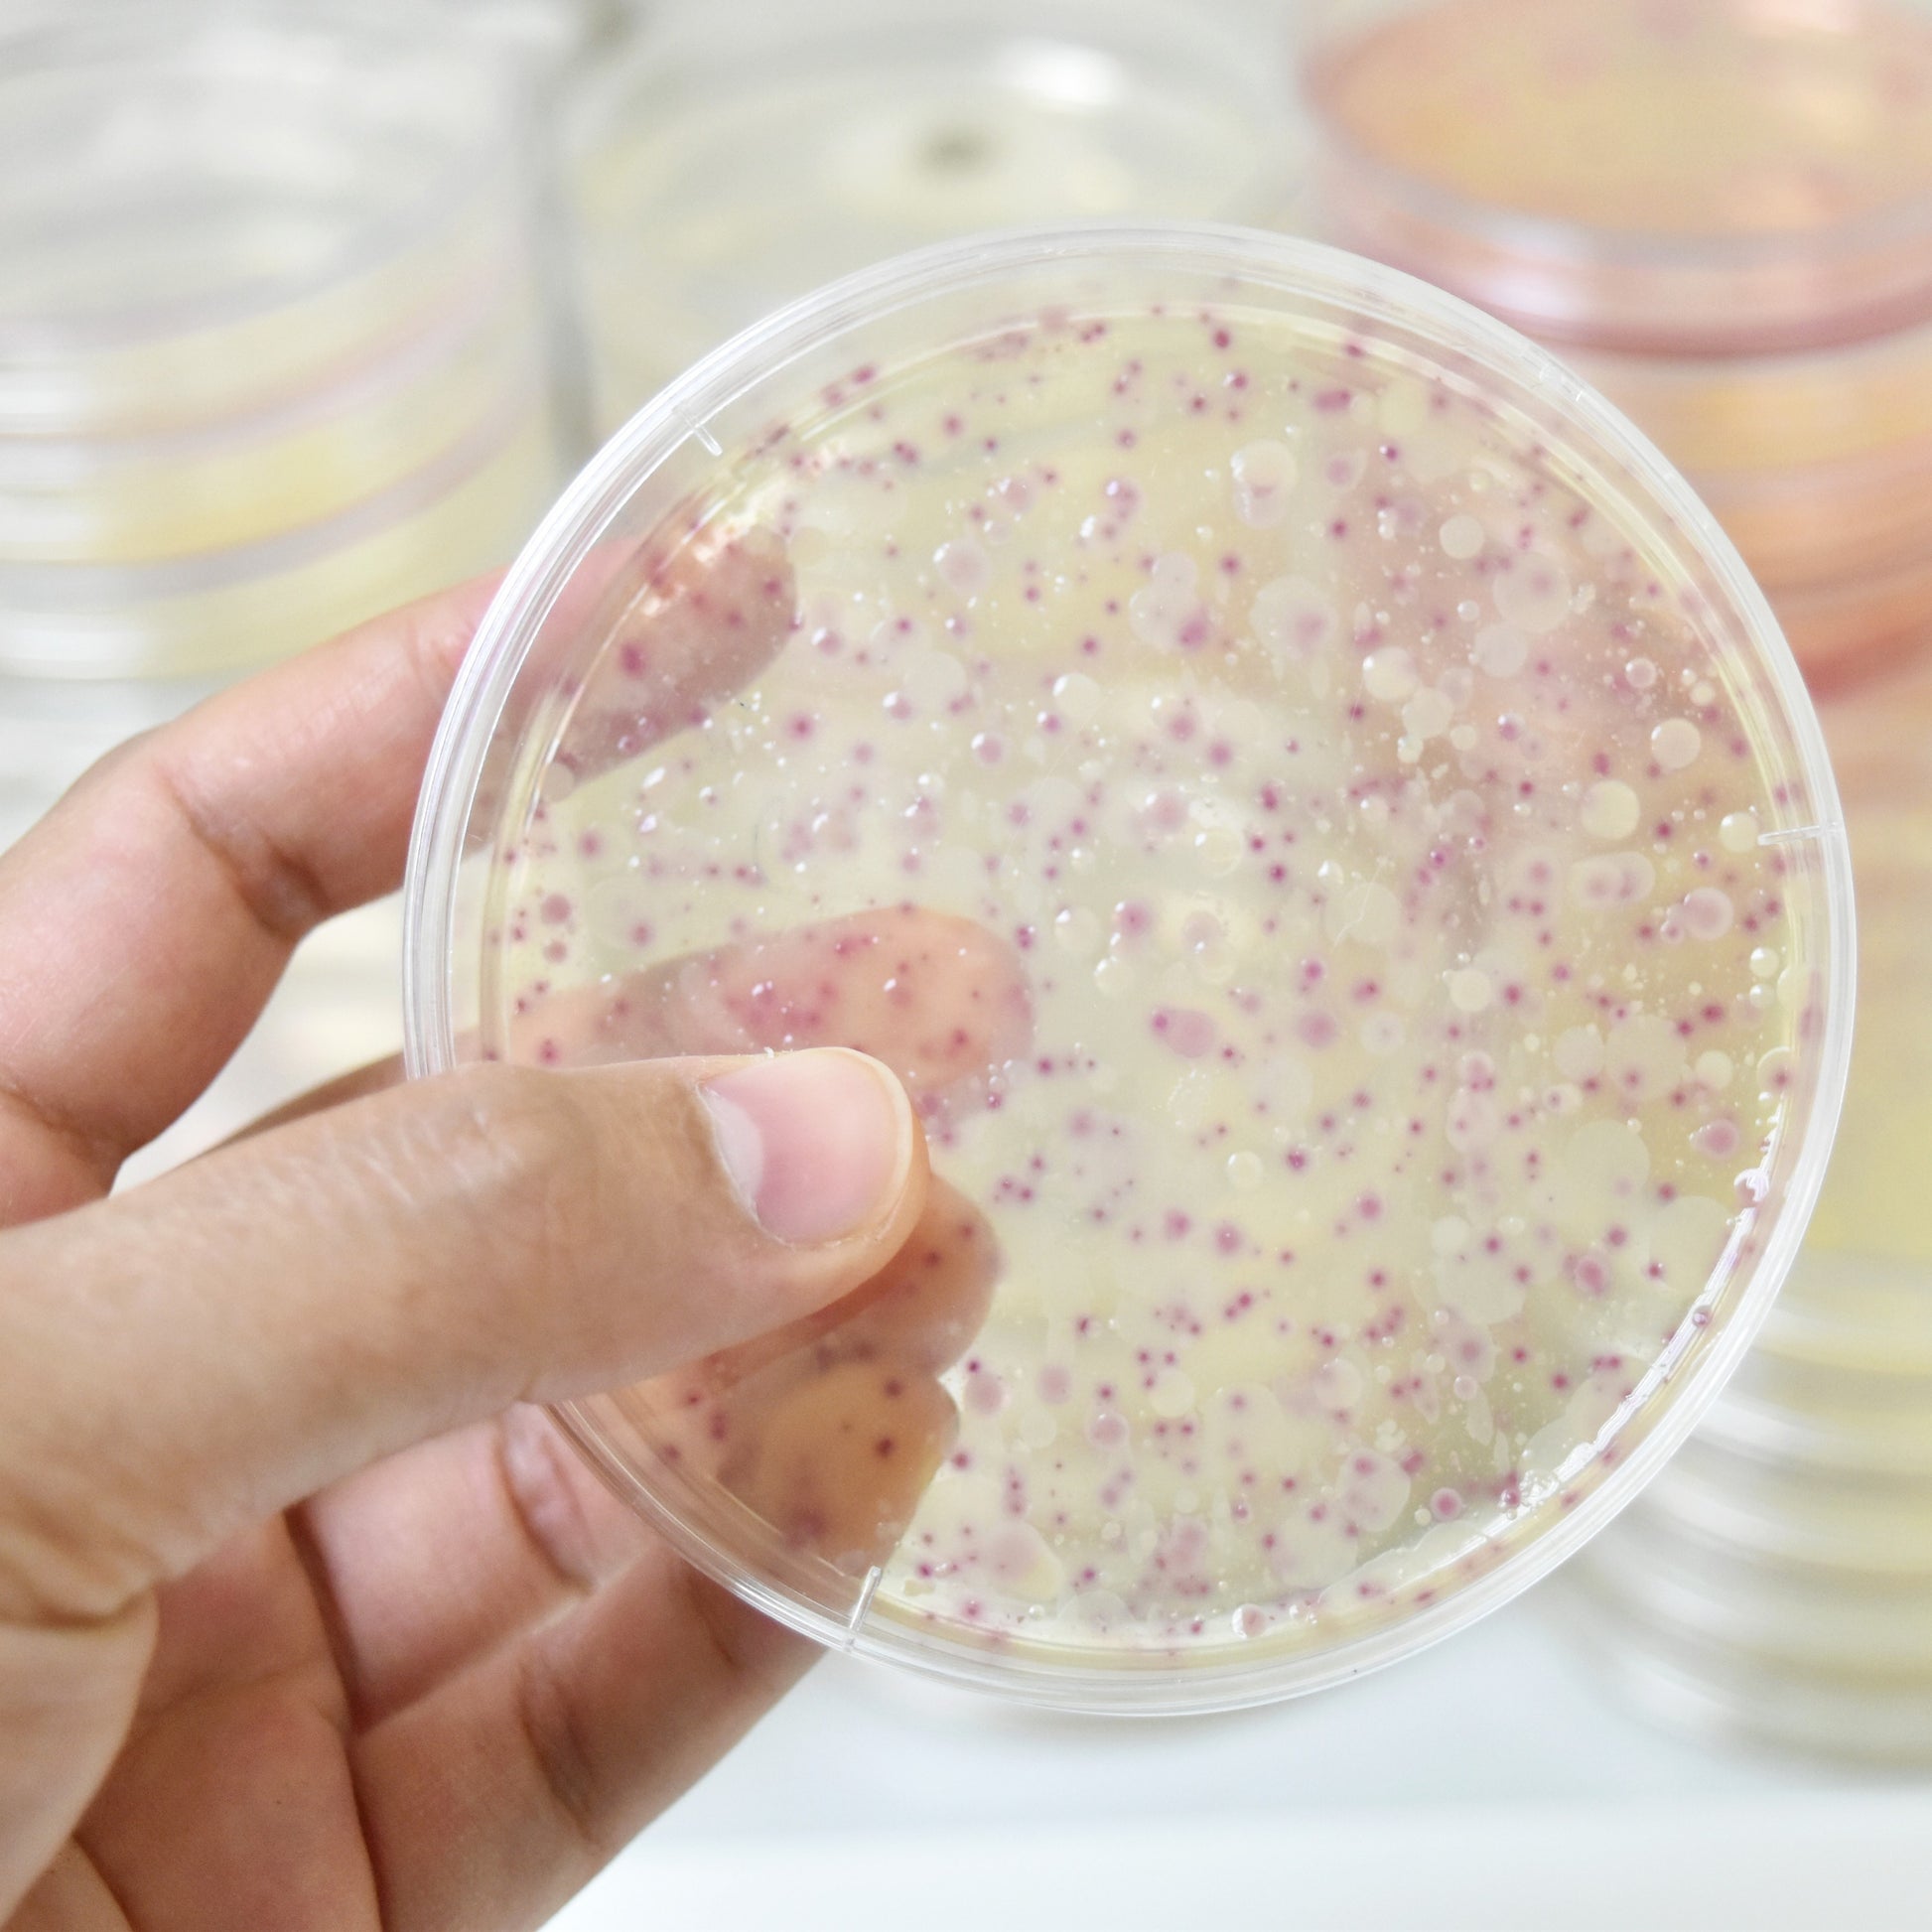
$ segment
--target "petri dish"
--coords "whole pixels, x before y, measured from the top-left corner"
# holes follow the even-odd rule
[[[1808,1668],[1751,1654],[1734,1643],[1659,1626],[1624,1605],[1585,1597],[1573,1596],[1576,1634],[1594,1664],[1604,1669],[1636,1710],[1663,1727],[1713,1741],[1756,1744],[1873,1764],[1908,1765],[1932,1761],[1932,1680],[1913,1672]]]
[[[1838,346],[1831,351],[1699,356],[1621,352],[1585,344],[1569,344],[1566,359],[1628,414],[1647,425],[1682,465],[1703,475],[1745,478],[1788,469],[1856,477],[1867,461],[1890,461],[1900,449],[1923,450],[1932,444],[1932,321]]]
[[[265,14],[166,5],[104,10],[9,30],[0,98],[7,183],[0,222],[13,270],[0,301],[0,427],[9,432],[197,422],[304,391],[323,373],[369,362],[440,315],[448,298],[493,276],[516,241],[489,204],[514,198],[517,164],[510,93],[492,67],[448,33],[388,23],[353,5]]]
[[[1775,1358],[1760,1350],[1753,1352],[1701,1427],[1698,1439],[1717,1449],[1778,1466],[1797,1466],[1844,1475],[1932,1480],[1932,1381],[1887,1382],[1839,1374],[1765,1373]]]
[[[1324,133],[1326,194],[1349,229],[1382,255],[1465,295],[1540,337],[1661,352],[1744,353],[1861,340],[1932,319],[1932,11],[1912,0],[1848,0],[1822,7],[1730,0],[1696,7],[1629,0],[1317,0],[1307,20],[1306,93]]]
[[[1932,449],[1932,8],[1922,0],[1855,0],[1819,7],[1739,0],[1695,7],[1630,0],[1316,0],[1305,19],[1304,92],[1316,130],[1312,199],[1332,238],[1431,279],[1569,352],[1582,372],[1646,429],[1685,471],[1767,591],[1798,656],[1815,675],[1858,669],[1932,637],[1932,567],[1923,538]]]
[[[1607,1545],[1592,1550],[1586,1560],[1590,1575],[1600,1577],[1606,1601],[1661,1634],[1672,1633],[1745,1653],[1771,1666],[1916,1678],[1932,1690],[1932,1585],[1867,1576],[1844,1578],[1664,1540],[1651,1563],[1600,1561]],[[1645,1552],[1647,1527],[1641,1505],[1618,1526],[1616,1542],[1624,1558]]]
[[[1733,1553],[1840,1574],[1932,1580],[1932,1489],[1910,1477],[1886,1479],[1865,1472],[1788,1464],[1775,1465],[1732,1452],[1699,1435],[1646,1494],[1645,1509],[1651,1521],[1669,1521],[1682,1535]]]
[[[0,438],[0,564],[143,564],[242,547],[285,532],[319,525],[432,469],[468,440],[507,395],[540,396],[547,382],[534,305],[490,305],[375,366],[249,417],[158,432]]]
[[[537,521],[556,473],[554,427],[546,388],[527,384],[497,397],[429,463],[306,526],[277,530],[223,547],[135,562],[0,561],[0,670],[15,674],[3,692],[10,711],[34,719],[69,708],[65,697],[34,687],[51,680],[84,682],[97,691],[119,682],[152,683],[163,716],[179,707],[171,695],[321,642],[381,612],[497,565]]]
[[[780,17],[765,7],[723,34],[712,10],[650,26],[621,65],[585,93],[571,123],[567,183],[575,219],[598,417],[607,432],[689,362],[780,304],[836,276],[946,236],[1024,223],[1123,217],[1276,222],[1287,208],[1293,177],[1292,91],[1236,30],[1195,8],[1153,0],[1099,6],[1074,0],[926,0],[914,11],[873,0],[838,0]]]
[[[1684,468],[1772,600],[1794,648],[1817,680],[1848,668],[1867,677],[1877,660],[1922,643],[1932,632],[1932,553],[1922,536],[1932,512],[1932,326],[1923,325],[1836,347],[1762,356],[1665,356],[1569,348],[1571,364],[1649,431]]]
[[[1580,1545],[1662,1464],[1762,1323],[1815,1194],[1849,1053],[1849,868],[1832,779],[1798,672],[1732,548],[1650,446],[1553,359],[1486,318],[1394,272],[1255,229],[1110,226],[973,238],[854,276],[746,333],[645,407],[558,504],[491,607],[438,739],[412,848],[405,957],[410,1070],[847,1043],[879,1053],[914,1094],[938,1175],[928,1227],[875,1289],[765,1347],[565,1408],[563,1425],[606,1477],[711,1576],[822,1641],[1041,1704],[1112,1710],[1211,1710],[1314,1690],[1405,1654],[1507,1598]]]
[[[1855,1057],[1852,1090],[1829,1189],[1813,1228],[1812,1247],[1835,1257],[1814,1294],[1801,1274],[1791,1311],[1815,1325],[1834,1308],[1884,1337],[1879,1350],[1894,1357],[1909,1351],[1921,1366],[1932,1366],[1932,1216],[1917,1180],[1932,1150],[1932,1018],[1924,998],[1926,948],[1932,941],[1932,664],[1921,657],[1826,697],[1821,715],[1837,768],[1848,776],[1844,806],[1864,912],[1859,939],[1863,1045]]]
[[[1588,1555],[1587,1578],[1601,1597],[1606,1648],[1637,1696],[1666,1713],[1725,1709],[1731,1682],[1755,1684],[1734,1715],[1739,1725],[1789,1724],[1791,1743],[1880,1755],[1932,1750],[1924,1694],[1932,1677],[1925,1595],[1932,1587],[1932,1224],[1918,1179],[1932,1142],[1932,1035],[1922,992],[1932,841],[1926,719],[1932,708],[1932,669],[1922,660],[1871,674],[1821,702],[1821,721],[1839,772],[1860,898],[1860,1034],[1832,1165],[1805,1245],[1758,1339],[1675,1465]]]
[[[543,311],[531,234],[531,175],[515,90],[483,41],[450,22],[388,20],[360,5],[211,10],[166,3],[79,11],[7,27],[0,75],[0,240],[9,262],[0,327],[0,672],[35,677],[196,679],[306,645],[483,562],[500,562],[523,540],[557,483]]]
[[[1921,1389],[1932,1389],[1932,1333],[1928,1333],[1928,1276],[1922,1258],[1895,1259],[1865,1251],[1841,1252],[1822,1244],[1808,1246],[1758,1342],[1765,1388],[1790,1406],[1802,1408],[1806,1398],[1831,1389],[1857,1389],[1867,1404],[1888,1400],[1903,1406],[1917,1401]]]

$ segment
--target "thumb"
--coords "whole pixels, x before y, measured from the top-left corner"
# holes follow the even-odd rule
[[[388,1451],[525,1400],[549,1401],[641,1380],[809,1313],[878,1273],[919,1215],[926,1179],[924,1146],[902,1087],[875,1060],[830,1048],[775,1058],[663,1060],[557,1074],[489,1065],[378,1094],[223,1150],[124,1196],[0,1235],[0,1358],[20,1374],[0,1419],[0,1615],[99,1619],[207,1555],[233,1532]]]

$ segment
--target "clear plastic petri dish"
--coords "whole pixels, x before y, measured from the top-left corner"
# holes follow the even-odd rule
[[[369,363],[443,314],[450,299],[495,277],[518,238],[501,213],[520,194],[513,99],[495,67],[452,34],[348,4],[276,12],[207,9],[164,3],[92,10],[9,30],[0,91],[0,158],[5,161],[0,226],[11,268],[0,302],[0,431],[197,424],[307,391],[323,373]]]
[[[1573,1597],[1576,1637],[1638,1711],[1664,1727],[1714,1741],[1759,1744],[1872,1764],[1911,1765],[1932,1761],[1932,1682],[1918,1674],[1804,1668],[1754,1655],[1734,1644],[1656,1625],[1624,1604],[1592,1599],[1579,1590]]]
[[[1722,1449],[1773,1465],[1811,1468],[1843,1476],[1901,1477],[1932,1482],[1932,1381],[1883,1381],[1840,1373],[1764,1372],[1777,1359],[1761,1349],[1753,1352],[1700,1428],[1700,1439]]]
[[[32,689],[36,681],[152,682],[164,716],[176,707],[167,690],[240,672],[328,639],[356,622],[503,562],[540,518],[558,470],[548,388],[540,383],[506,391],[427,464],[370,491],[318,521],[208,550],[132,563],[0,561],[0,672],[14,674],[3,695],[10,710],[35,717],[66,702]]]
[[[1932,455],[1932,8],[1922,0],[1852,0],[1825,8],[1736,0],[1690,8],[1629,0],[1317,0],[1305,12],[1305,94],[1315,130],[1312,199],[1324,234],[1428,278],[1573,353],[1579,368],[1680,463],[1765,587],[1799,658],[1814,674],[1856,668],[1932,638],[1932,561],[1923,537]]]
[[[547,431],[518,439],[512,420],[550,411],[525,144],[514,87],[481,39],[426,16],[390,17],[349,0],[295,11],[163,5],[75,10],[7,27],[0,69],[0,238],[10,269],[0,292],[0,672],[92,678],[195,677],[288,650],[402,600],[473,560],[501,561],[517,547],[557,480]],[[514,491],[484,482],[512,446],[527,456]]]
[[[1912,1679],[1932,1691],[1932,1581],[1860,1575],[1843,1577],[1651,1536],[1646,1513],[1640,1505],[1587,1555],[1587,1574],[1599,1586],[1606,1607],[1647,1625],[1660,1636],[1673,1635],[1749,1655],[1769,1667]]]
[[[1249,229],[1105,226],[972,239],[856,276],[747,332],[644,408],[552,512],[486,618],[436,746],[411,855],[405,975],[411,1070],[859,1044],[893,1065],[916,1099],[938,1181],[922,1235],[871,1290],[768,1345],[564,1408],[563,1425],[608,1479],[710,1575],[821,1641],[1047,1705],[1204,1711],[1314,1690],[1410,1652],[1506,1599],[1579,1546],[1659,1468],[1748,1345],[1790,1261],[1821,1175],[1849,1051],[1849,867],[1830,770],[1796,668],[1732,548],[1650,446],[1540,349],[1434,290],[1348,257]]]
[[[949,236],[1024,223],[1117,217],[1277,222],[1297,178],[1290,85],[1242,35],[1207,11],[1168,1],[924,0],[915,10],[878,0],[837,0],[808,8],[742,10],[736,33],[714,8],[652,24],[619,67],[583,93],[570,130],[568,167],[598,415],[607,432],[689,362],[783,302],[850,270]]]
[[[1541,338],[1669,354],[1748,354],[1860,341],[1932,321],[1932,11],[1916,0],[1850,0],[1820,8],[1738,0],[1689,7],[1644,0],[1316,0],[1304,14],[1305,92],[1321,134],[1322,200],[1367,250],[1452,289]]]
[[[1863,1576],[1932,1581],[1932,1488],[1912,1477],[1882,1478],[1864,1471],[1771,1463],[1727,1450],[1699,1434],[1646,1494],[1644,1508],[1651,1523],[1668,1523],[1679,1535],[1739,1556],[1809,1568],[1851,1579]]]

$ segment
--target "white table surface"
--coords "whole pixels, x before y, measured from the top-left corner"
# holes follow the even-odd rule
[[[1568,1626],[1565,1579],[1431,1652],[1352,1687],[1268,1711],[1195,1722],[1073,1721],[1019,1714],[843,1659],[829,1659],[767,1723],[553,1923],[552,1932],[618,1932],[618,1928],[1053,1928],[1053,1932],[1123,1932],[1142,1927],[1900,1928],[1932,1925],[1932,1782],[1696,1745],[1650,1729],[1618,1709]]]

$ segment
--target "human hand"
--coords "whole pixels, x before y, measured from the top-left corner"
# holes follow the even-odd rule
[[[239,1043],[304,930],[396,883],[417,779],[450,681],[486,593],[476,589],[421,605],[239,688],[104,763],[0,864],[0,1907],[19,1927],[477,1927],[536,1923],[732,1743],[807,1663],[812,1650],[691,1573],[587,1475],[529,1404],[658,1376],[821,1312],[851,1290],[875,1326],[927,1194],[923,1145],[899,1084],[857,1054],[680,1058],[555,1074],[485,1065],[440,1080],[342,1095],[145,1186],[105,1199],[121,1161],[186,1108]]]

